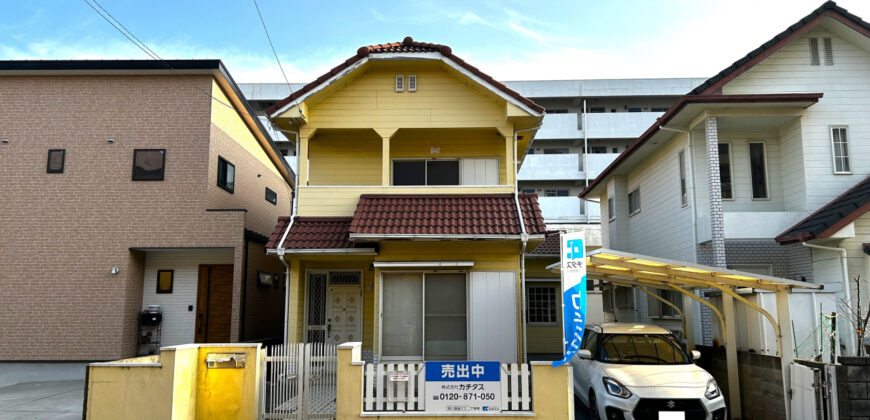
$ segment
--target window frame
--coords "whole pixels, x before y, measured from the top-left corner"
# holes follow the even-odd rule
[[[848,125],[830,125],[829,128],[832,152],[832,170],[835,175],[851,175],[852,173],[851,156],[849,150],[849,134]],[[846,171],[837,171],[837,157],[834,136],[834,130],[843,130],[846,135],[845,146],[845,162],[848,168]]]
[[[217,186],[222,189],[230,193],[230,194],[234,194],[235,180],[235,173],[236,175],[235,165],[228,160],[223,157],[219,155],[218,157],[217,178]],[[233,168],[233,173],[232,186],[227,185],[225,178],[222,185],[221,173],[222,173],[221,167],[223,163]],[[223,171],[224,177],[226,177],[226,170]]]
[[[525,318],[527,325],[534,326],[546,326],[550,327],[559,325],[559,294],[558,287],[550,285],[528,284],[527,282],[526,289],[526,309]],[[553,295],[552,312],[553,312],[552,321],[530,321],[531,298],[532,294],[530,290],[534,288],[541,289],[547,289],[552,290]]]
[[[680,181],[680,191],[681,207],[688,207],[688,194],[687,173],[686,160],[685,155],[686,149],[681,149],[678,153],[678,162]]]
[[[170,269],[168,270],[158,270],[156,280],[155,294],[172,294],[174,286],[174,270]],[[160,284],[161,278],[161,273],[169,273],[169,289],[162,289]]]
[[[611,195],[607,200],[608,202],[608,221],[611,222],[615,220],[616,219],[615,210],[615,204],[614,199]]]
[[[640,190],[639,186],[637,186],[629,192],[627,197],[628,201],[629,213],[629,217],[633,216],[641,212],[641,199]],[[637,204],[636,208],[632,209],[632,198],[633,196],[637,197]]]
[[[63,173],[65,168],[65,149],[49,149],[47,156],[46,169],[46,173]],[[60,169],[51,169],[51,157],[53,152],[60,152],[61,156],[60,165]]]
[[[277,200],[278,196],[277,192],[273,190],[268,187],[265,187],[265,200],[270,203],[274,205],[277,205]],[[274,199],[269,198],[271,192],[274,197]]]
[[[465,159],[473,159],[477,160],[486,159],[491,159],[496,161],[496,176],[499,180],[497,184],[483,184],[483,186],[503,186],[501,178],[501,159],[497,157],[485,156],[463,157],[447,157],[434,159],[430,158],[391,158],[390,169],[390,187],[447,187],[470,186],[481,186],[481,184],[462,184],[463,174],[463,166],[462,161]],[[395,185],[394,172],[394,163],[398,161],[422,161],[424,164],[424,185]],[[454,161],[458,162],[458,184],[454,185],[429,185],[428,161]]]
[[[758,140],[747,141],[747,150],[749,169],[750,194],[753,201],[769,201],[771,195],[769,181],[769,176],[768,155],[766,149],[766,142]],[[762,162],[764,173],[765,193],[765,197],[755,197],[754,183],[752,177],[752,165],[751,146],[754,144],[761,144],[763,156]]]
[[[725,141],[723,142],[718,142],[717,149],[717,157],[719,158],[719,162],[720,194],[720,198],[724,201],[734,201],[735,199],[734,187],[733,164],[733,144],[729,141]],[[718,149],[719,145],[726,145],[728,149],[728,171],[730,195],[728,199],[721,193],[722,187],[721,177],[722,173],[722,167],[721,154]]]
[[[143,149],[133,149],[134,154],[132,163],[131,180],[134,181],[142,181],[146,182],[153,181],[165,181],[166,157],[166,148],[145,148]],[[136,156],[138,152],[153,152],[156,151],[162,152],[161,171],[159,179],[157,178],[136,178]]]

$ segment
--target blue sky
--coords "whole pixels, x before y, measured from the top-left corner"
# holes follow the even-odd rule
[[[651,77],[709,77],[819,6],[822,0],[769,1],[765,0],[547,1],[384,1],[300,1],[258,0],[286,72],[292,82],[307,82],[353,54],[361,45],[397,41],[409,35],[417,40],[451,45],[454,53],[500,80]],[[164,58],[223,58],[236,80],[243,82],[278,82],[282,80],[251,0],[190,1],[180,0],[99,0],[101,4],[147,45]],[[0,59],[147,58],[144,54],[80,0],[7,1],[0,16]],[[842,0],[837,4],[870,21],[870,1]]]

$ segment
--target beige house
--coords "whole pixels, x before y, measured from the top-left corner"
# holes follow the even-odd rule
[[[0,95],[5,99],[0,119],[0,189],[2,222],[0,226],[0,360],[11,362],[36,361],[88,361],[114,359],[155,352],[159,346],[198,342],[266,341],[281,337],[284,291],[278,282],[281,262],[265,256],[264,245],[277,217],[290,213],[293,175],[220,60],[170,60],[168,69],[158,61],[113,60],[107,61],[0,61]],[[161,305],[161,328],[139,329],[139,313],[151,305]]]

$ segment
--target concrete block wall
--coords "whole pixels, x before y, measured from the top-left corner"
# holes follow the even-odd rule
[[[742,410],[742,418],[751,419],[785,419],[785,400],[783,392],[781,363],[779,357],[747,352],[738,351],[738,372],[739,376]],[[697,364],[713,375],[727,400],[728,387],[726,358],[724,346],[717,349],[700,345],[696,348],[702,352],[702,358]]]
[[[840,419],[844,420],[855,419],[865,420],[870,418],[870,357],[852,357],[840,356],[837,361],[841,364],[836,367],[838,404]]]
[[[799,245],[780,245],[772,239],[768,240],[756,240],[726,241],[726,262],[727,266],[746,264],[770,264],[772,268],[772,276],[790,279],[801,279],[807,281],[813,281],[812,259],[810,249]],[[698,260],[699,264],[713,265],[712,247],[708,243],[698,245]]]

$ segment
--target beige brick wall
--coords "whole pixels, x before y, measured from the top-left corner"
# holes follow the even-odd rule
[[[210,140],[211,136],[219,137],[210,124],[211,76],[88,76],[0,77],[0,97],[4,100],[0,117],[0,137],[9,138],[9,144],[0,144],[0,257],[0,360],[102,360],[132,356],[135,347],[136,313],[141,306],[145,254],[131,249],[151,248],[234,247],[235,281],[232,335],[238,337],[244,226],[268,235],[278,215],[289,213],[289,207],[271,206],[261,195],[249,212],[205,212],[207,208],[224,207],[224,203],[211,203],[207,196],[214,179],[210,147],[220,149],[229,139]],[[131,181],[133,152],[137,148],[166,148],[165,181],[149,182]],[[66,148],[64,174],[46,174],[47,149]],[[247,180],[235,188],[242,199],[228,207],[244,208],[247,195],[239,193]],[[243,158],[237,158],[237,169],[248,168]],[[113,265],[121,268],[118,276],[108,273]],[[274,189],[281,195],[289,197],[283,189]],[[114,137],[114,145],[105,140]]]

